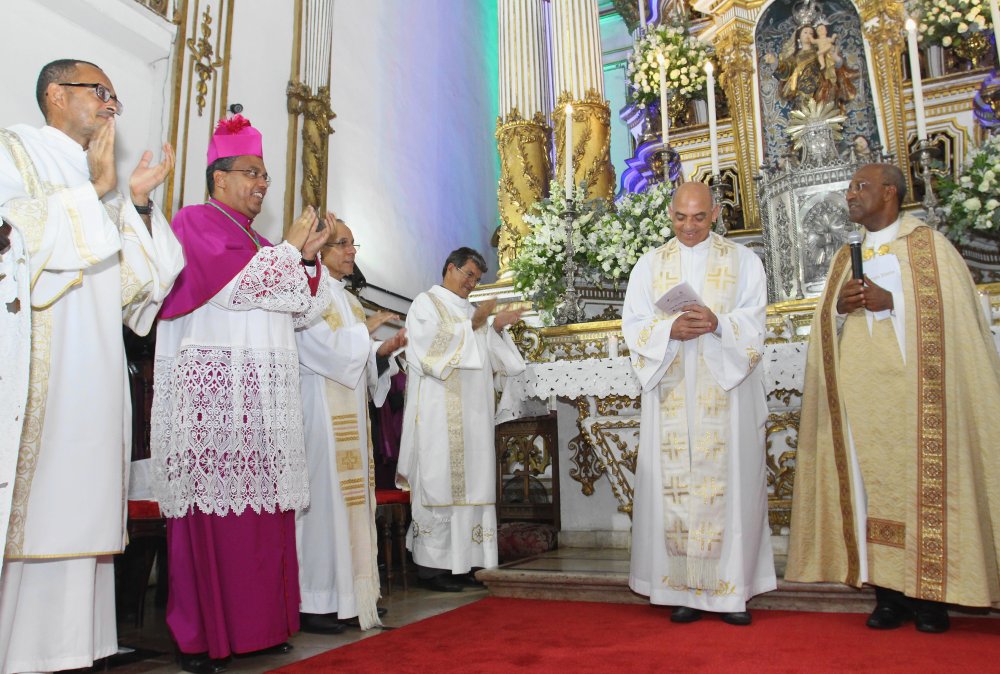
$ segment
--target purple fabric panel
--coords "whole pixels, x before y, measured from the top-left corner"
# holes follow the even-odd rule
[[[184,517],[167,519],[169,593],[166,621],[182,653],[192,654],[208,652],[211,658],[224,658],[234,653],[247,653],[280,644],[299,629],[299,608],[300,600],[296,551],[294,511],[258,514],[246,509],[240,516],[231,514],[224,517],[195,512]]]
[[[264,246],[271,245],[266,239],[251,229],[252,219],[217,201],[211,200],[236,221],[231,220],[213,206],[206,204],[183,207],[173,218],[171,226],[183,248],[185,265],[164,302],[160,314],[160,319],[168,319],[189,313],[206,303],[239,273],[258,252],[251,237]]]
[[[377,449],[383,458],[390,461],[397,461],[399,456],[403,419],[403,399],[406,387],[406,374],[401,371],[391,378],[391,383],[385,404],[378,411],[381,431],[380,440],[380,445]]]

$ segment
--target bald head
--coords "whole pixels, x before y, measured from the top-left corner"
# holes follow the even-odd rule
[[[718,215],[719,207],[713,204],[713,196],[708,185],[702,182],[685,182],[675,190],[670,206],[670,214],[675,235],[680,242],[689,247],[695,246],[708,238],[712,226]]]
[[[708,184],[700,181],[684,182],[675,190],[673,201],[684,200],[686,199],[704,201],[708,209],[713,205],[713,196],[710,188]]]

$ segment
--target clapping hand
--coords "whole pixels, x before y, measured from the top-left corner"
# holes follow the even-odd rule
[[[499,334],[506,327],[515,323],[519,320],[524,310],[500,310],[494,317],[493,327]]]
[[[497,303],[495,298],[491,298],[479,304],[476,308],[471,320],[473,330],[477,330],[484,325],[495,308]]]
[[[110,116],[104,124],[93,135],[86,151],[87,162],[91,181],[99,199],[117,186],[117,180],[114,156],[115,132],[115,121],[114,116]]]
[[[370,335],[373,335],[378,328],[389,321],[398,320],[398,315],[388,311],[378,311],[368,317],[366,321],[366,326]]]
[[[149,202],[149,194],[167,178],[175,163],[175,154],[169,142],[163,144],[163,160],[156,164],[152,164],[153,153],[148,150],[144,152],[138,164],[130,176],[129,183],[132,201],[135,205],[144,206]]]
[[[399,349],[407,346],[406,329],[404,328],[396,332],[392,337],[381,344],[376,352],[378,356],[387,357]]]

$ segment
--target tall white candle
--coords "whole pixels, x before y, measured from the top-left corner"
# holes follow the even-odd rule
[[[646,22],[646,13],[645,0],[638,0],[639,20],[639,25],[638,30],[640,34],[644,31]]]
[[[908,37],[908,46],[914,107],[918,140],[925,140],[927,136],[926,121],[924,111],[920,66],[916,31],[917,25],[913,18],[908,18],[905,25]]]
[[[998,51],[998,63],[1000,63],[1000,7],[998,7],[998,0],[990,0],[990,4],[991,20],[993,28],[995,40],[995,47]]]
[[[712,175],[718,175],[720,171],[719,166],[716,109],[715,92],[714,65],[710,60],[705,63],[708,116],[711,165]]]
[[[565,145],[564,149],[565,157],[565,166],[564,189],[566,195],[566,199],[572,199],[574,188],[573,146],[573,109],[571,104],[567,103],[565,110]]]
[[[659,62],[660,110],[663,147],[669,146],[669,127],[668,104],[666,80],[666,68],[662,57]]]

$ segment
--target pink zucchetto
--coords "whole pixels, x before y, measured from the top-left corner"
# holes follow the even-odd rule
[[[209,165],[218,159],[236,156],[251,155],[263,158],[262,145],[262,137],[259,131],[252,127],[250,121],[241,115],[237,114],[230,118],[220,120],[209,143],[207,161]]]

